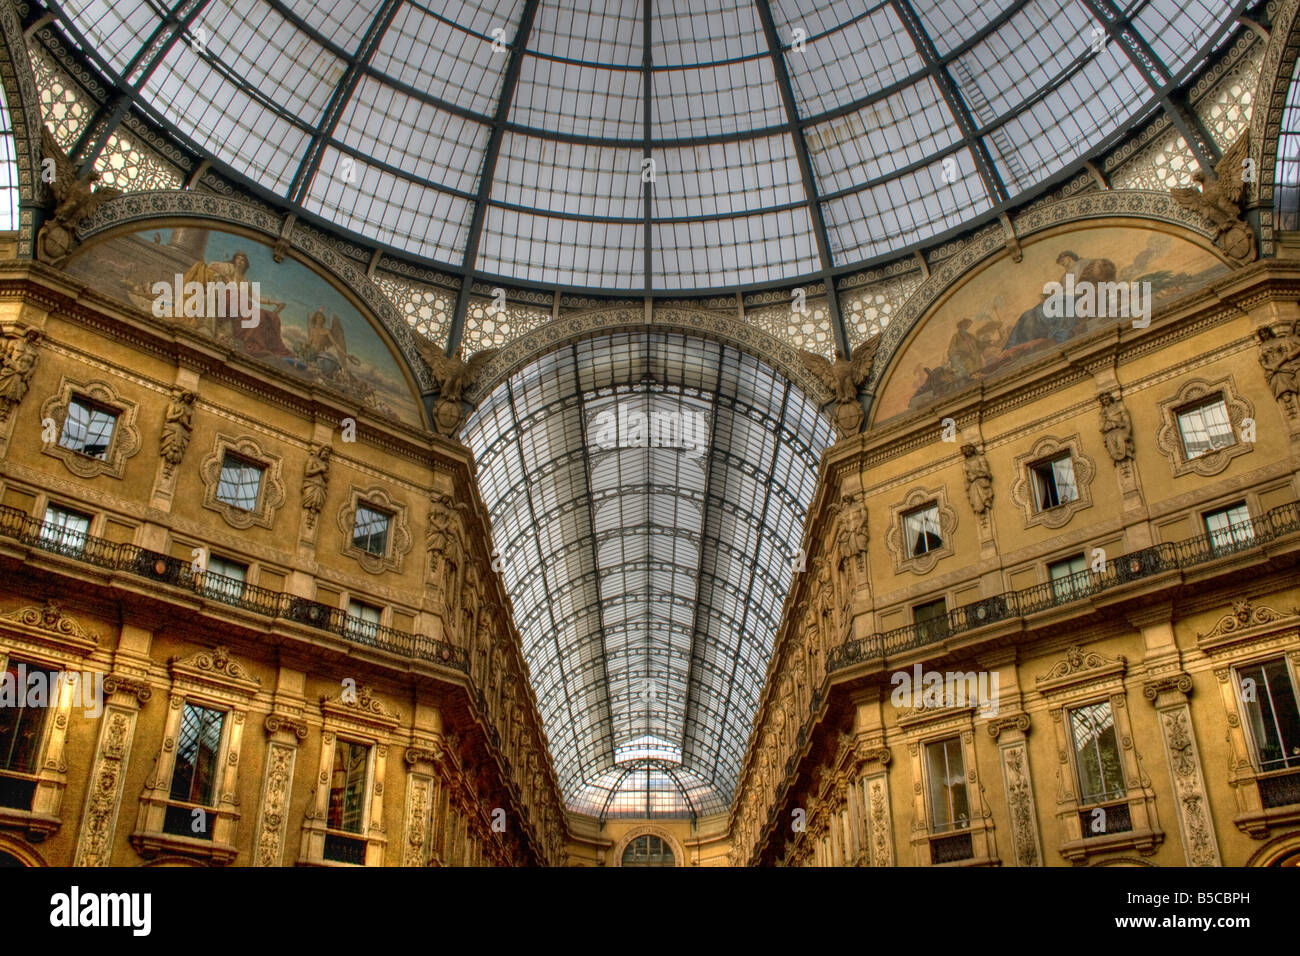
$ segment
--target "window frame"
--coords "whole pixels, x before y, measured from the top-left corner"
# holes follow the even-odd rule
[[[266,465],[228,449],[223,456],[218,474],[218,482],[215,496],[217,501],[233,509],[252,514],[257,512],[262,499],[266,478]],[[257,485],[251,506],[247,507],[222,495],[222,486],[228,484],[226,477],[227,464],[232,461],[255,471],[257,476]]]
[[[1293,755],[1282,754],[1282,766],[1265,767],[1250,711],[1251,702],[1246,701],[1243,696],[1241,671],[1246,668],[1262,668],[1268,663],[1279,662],[1287,679],[1287,685],[1291,693],[1293,706],[1300,712],[1300,684],[1285,654],[1274,654],[1264,657],[1231,664],[1232,685],[1236,696],[1239,712],[1242,716],[1241,723],[1248,745],[1252,766],[1256,774],[1263,775],[1278,773],[1290,773],[1300,770],[1300,753]],[[1271,705],[1275,718],[1276,724],[1276,707]],[[1296,741],[1300,744],[1300,734]],[[1270,684],[1270,701],[1272,696]],[[1256,699],[1255,706],[1260,702]]]
[[[1247,501],[1241,500],[1231,504],[1215,508],[1201,513],[1202,527],[1213,548],[1235,549],[1239,547],[1251,547],[1255,542],[1254,518],[1251,513]],[[1230,520],[1223,528],[1217,530],[1210,528],[1210,520],[1215,517],[1239,510],[1245,514],[1245,522],[1234,522]],[[1217,535],[1227,530],[1227,541],[1221,542],[1215,540]],[[1233,530],[1244,528],[1244,531]]]
[[[1220,392],[1206,396],[1175,408],[1173,413],[1184,460],[1190,462],[1229,448],[1240,443],[1233,424],[1226,396]],[[1184,417],[1193,413],[1213,406],[1222,406],[1224,419],[1227,425],[1228,435],[1231,440],[1221,446],[1212,444],[1193,455],[1188,446],[1188,435],[1184,425]],[[1208,428],[1202,427],[1207,439],[1211,437]],[[1205,425],[1203,415],[1200,424]]]
[[[1067,506],[1079,500],[1078,482],[1074,466],[1074,455],[1068,450],[1033,463],[1028,466],[1032,480],[1034,508],[1039,513]],[[1057,466],[1064,461],[1069,467],[1069,487],[1072,493],[1067,499],[1061,495],[1061,484]],[[1045,467],[1049,470],[1052,482],[1052,492],[1056,499],[1052,504],[1044,504],[1044,482],[1042,471]]]
[[[98,401],[75,390],[69,398],[57,441],[59,447],[78,455],[97,460],[107,462],[117,433],[122,410]],[[85,450],[85,445],[76,448],[66,442],[69,426],[73,419],[73,408],[84,408],[91,418],[87,424],[87,438],[90,433],[90,425],[93,424],[95,414],[106,416],[110,419],[110,424],[102,452],[93,454]]]
[[[47,500],[41,524],[39,539],[43,546],[56,549],[58,553],[73,557],[79,557],[84,555],[87,543],[91,537],[97,515],[85,512]],[[57,512],[66,518],[73,517],[85,520],[86,527],[85,531],[67,532],[67,522],[57,523],[51,520],[51,512]],[[68,543],[68,538],[78,538],[82,539],[74,546]],[[52,527],[59,527],[59,531],[51,531]]]
[[[353,517],[353,528],[352,545],[357,549],[378,558],[386,558],[391,551],[395,516],[391,511],[362,498],[357,504]],[[382,545],[381,550],[375,550],[359,542],[358,532],[361,526],[362,515],[363,511],[384,519]],[[373,532],[365,537],[369,538],[373,537]]]
[[[971,829],[970,790],[961,738],[959,734],[951,734],[936,739],[925,741],[922,746],[925,757],[923,761],[927,809],[927,820],[930,835],[946,835]],[[942,825],[938,822],[935,804],[935,782],[933,776],[932,755],[936,746],[944,746],[945,790],[948,795],[947,811],[952,819]],[[949,749],[955,749],[957,758],[961,761],[960,772],[957,778],[965,805],[965,821],[957,819],[954,812],[954,802],[951,795],[953,780],[949,763]]]

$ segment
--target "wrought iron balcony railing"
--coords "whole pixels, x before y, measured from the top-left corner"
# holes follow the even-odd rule
[[[188,591],[207,599],[273,618],[279,618],[333,633],[349,641],[399,655],[425,660],[466,672],[470,669],[467,652],[445,642],[363,620],[340,609],[288,593],[269,590],[210,572],[195,572],[191,562],[128,544],[111,542],[36,519],[11,506],[0,506],[0,534],[39,550],[82,561],[110,571],[121,572]]]
[[[1286,535],[1300,532],[1300,502],[1277,507],[1230,533],[1220,531],[1180,541],[1162,543],[1109,560],[1101,571],[1089,570],[1024,589],[1006,592],[952,609],[945,618],[917,622],[843,643],[828,653],[827,669],[832,673],[862,662],[879,660],[922,647],[939,644],[952,635],[1004,620],[1024,617],[1087,599],[1127,583],[1164,572],[1191,568],[1241,552],[1258,548]]]

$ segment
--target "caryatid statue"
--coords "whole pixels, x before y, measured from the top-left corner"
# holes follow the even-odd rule
[[[1100,410],[1100,425],[1108,453],[1117,466],[1132,459],[1135,453],[1132,420],[1124,404],[1108,392],[1104,392],[1099,396]]]

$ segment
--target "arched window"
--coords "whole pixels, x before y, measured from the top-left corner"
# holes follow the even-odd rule
[[[628,843],[622,854],[621,866],[650,866],[671,867],[676,866],[676,860],[672,850],[668,843],[657,835],[646,834],[637,837]]]
[[[1276,230],[1300,230],[1300,83],[1296,82],[1300,74],[1299,61],[1287,93],[1287,101],[1282,118],[1277,153],[1275,176],[1275,206]]]

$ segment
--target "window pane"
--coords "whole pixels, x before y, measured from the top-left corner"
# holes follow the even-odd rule
[[[937,507],[933,505],[910,513],[904,516],[904,530],[907,543],[913,557],[925,554],[942,546]]]
[[[1254,533],[1248,509],[1244,502],[1204,514],[1204,524],[1214,547],[1222,547],[1234,544],[1244,544],[1253,541]]]
[[[217,762],[225,713],[188,703],[184,706],[170,793],[171,799],[206,806],[212,806],[216,780]]]
[[[362,833],[363,805],[369,747],[348,741],[336,740],[328,810],[327,828],[354,833]]]
[[[217,493],[218,499],[240,509],[250,511],[255,510],[257,506],[263,467],[228,454],[223,461]]]
[[[1119,752],[1111,707],[1108,701],[1070,710],[1070,724],[1073,736],[1077,769],[1079,774],[1080,804],[1087,804],[1122,798],[1126,793],[1121,768]]]
[[[377,630],[382,614],[381,608],[356,601],[350,601],[348,608],[349,619],[347,623],[347,629],[352,636],[373,639],[377,634]]]
[[[50,671],[38,665],[20,661],[10,658],[1,678],[14,689],[14,706],[0,706],[0,770],[31,774],[36,771],[41,744],[45,715],[56,702],[49,699],[56,691],[58,671]],[[46,698],[43,702],[28,696],[34,686],[30,679],[33,674],[45,674]],[[27,707],[28,703],[45,705]]]
[[[1192,459],[1221,448],[1227,447],[1235,443],[1235,438],[1224,401],[1219,397],[1179,412],[1178,421],[1187,459]]]
[[[1086,587],[1089,582],[1089,566],[1085,555],[1081,554],[1049,565],[1049,575],[1054,596],[1059,600],[1069,600],[1081,589]]]
[[[210,555],[207,562],[207,572],[204,579],[204,588],[207,593],[219,599],[226,598],[237,600],[242,598],[248,570],[247,565],[214,555]]]
[[[1295,693],[1283,657],[1238,670],[1239,684],[1261,771],[1300,766],[1300,720]]]
[[[354,545],[372,554],[381,555],[386,554],[390,516],[360,504],[357,509],[354,528]]]
[[[926,746],[931,809],[934,832],[968,827],[969,821],[964,764],[961,752],[959,739],[955,737],[930,744]]]
[[[70,402],[59,441],[60,446],[94,457],[102,459],[106,457],[118,414],[74,398]]]
[[[1059,501],[1062,504],[1076,500],[1078,495],[1071,457],[1067,455],[1057,459],[1051,463]]]
[[[53,506],[47,506],[41,533],[41,540],[44,545],[56,548],[66,554],[79,554],[83,551],[89,531],[91,518],[87,515]]]

